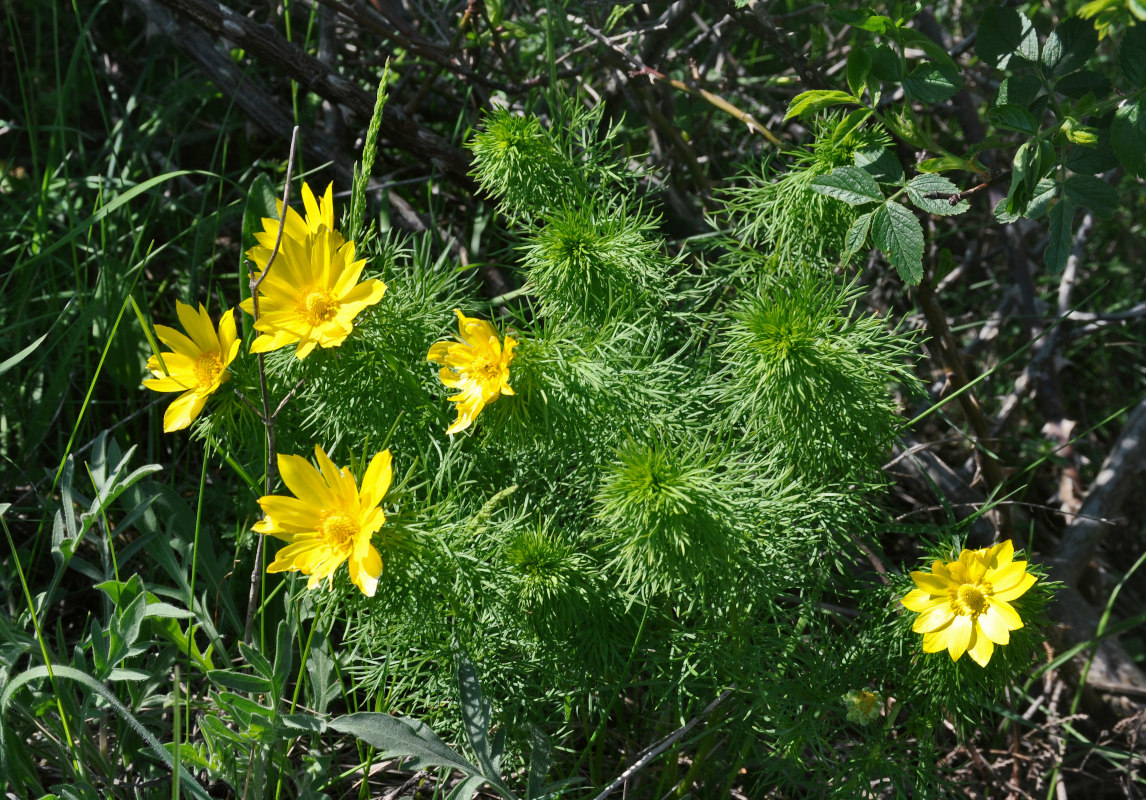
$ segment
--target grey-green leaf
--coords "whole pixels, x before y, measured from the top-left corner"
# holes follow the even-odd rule
[[[862,205],[872,202],[882,202],[883,195],[875,179],[866,172],[856,167],[846,165],[838,167],[828,174],[814,178],[811,185],[814,191],[839,199],[851,205]]]
[[[924,247],[924,239],[921,225],[913,213],[903,206],[893,201],[889,201],[876,210],[873,219],[873,233],[876,246],[886,254],[889,260],[896,268],[904,282],[910,285],[917,285],[922,279],[922,258]]]
[[[269,680],[257,676],[230,670],[220,669],[209,671],[207,676],[212,682],[221,687],[242,692],[266,694],[271,692],[272,686]]]

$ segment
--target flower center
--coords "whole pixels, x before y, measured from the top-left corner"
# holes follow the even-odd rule
[[[499,381],[500,377],[500,363],[494,361],[486,357],[477,357],[472,363],[472,372],[478,377],[481,382]]]
[[[354,519],[345,513],[339,512],[330,512],[321,520],[319,532],[325,544],[337,550],[347,551],[351,549],[353,539],[359,532],[359,528]]]
[[[988,597],[992,591],[990,584],[961,584],[958,589],[953,600],[954,609],[959,615],[976,617],[986,612],[988,607]]]
[[[211,386],[216,380],[223,367],[222,359],[219,353],[213,352],[203,352],[194,360],[194,374],[197,386],[203,388]]]
[[[340,309],[341,305],[328,291],[310,290],[302,297],[298,305],[298,312],[314,327],[328,322],[334,318]]]

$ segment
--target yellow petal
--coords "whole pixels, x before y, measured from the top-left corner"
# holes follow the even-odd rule
[[[998,568],[1003,567],[1008,564],[1013,560],[1014,552],[1014,547],[1011,540],[1007,540],[996,544],[988,553],[987,563],[992,568]]]
[[[447,435],[458,433],[468,428],[472,423],[474,417],[468,414],[459,413],[457,420],[445,431]]]
[[[295,497],[275,495],[261,497],[258,502],[265,515],[277,529],[290,533],[316,532],[321,521],[321,508]]]
[[[187,428],[203,409],[208,395],[190,391],[175,399],[166,410],[164,417],[164,432],[172,432]]]
[[[913,632],[920,633],[926,633],[943,628],[953,621],[955,614],[949,602],[943,601],[938,603],[919,615],[912,627]]]
[[[198,345],[185,335],[175,329],[162,325],[156,324],[154,329],[159,340],[170,347],[174,352],[193,360],[203,351]]]
[[[997,596],[988,598],[989,612],[994,612],[1005,626],[1010,630],[1018,630],[1024,626],[1022,619],[1016,610],[1008,602],[1000,600]]]
[[[444,365],[448,356],[450,343],[447,341],[439,341],[431,346],[427,354],[427,363],[436,363]]]
[[[362,592],[366,597],[373,597],[376,591],[378,579],[382,570],[382,561],[380,555],[372,545],[367,544],[367,549],[363,558],[352,557],[348,566],[351,580]]]
[[[947,645],[948,652],[953,660],[958,661],[969,645],[973,629],[972,621],[969,617],[961,616],[956,616],[948,628]]]
[[[279,454],[278,459],[278,466],[280,474],[287,488],[298,498],[319,511],[334,507],[335,497],[316,468],[302,456]]]
[[[348,470],[344,470],[337,467],[320,446],[316,445],[314,451],[323,478],[335,499],[336,508],[347,510],[356,508],[358,501],[358,490],[353,477]]]
[[[308,184],[304,182],[302,188],[302,196],[306,217],[307,227],[311,233],[316,233],[323,221],[318,203],[315,199],[314,195]]]
[[[900,602],[903,606],[912,611],[921,613],[930,609],[934,605],[936,601],[947,602],[948,600],[946,596],[937,596],[919,589],[910,591]]]
[[[933,595],[946,595],[952,587],[950,582],[942,577],[933,574],[916,571],[910,573],[913,581],[919,589]]]
[[[1024,572],[1016,583],[1003,589],[996,588],[993,594],[994,599],[1002,601],[1012,601],[1020,597],[1030,589],[1037,581],[1036,577]],[[1023,564],[1025,568],[1025,562],[1013,562]]]
[[[987,611],[979,616],[976,620],[976,624],[987,638],[999,645],[1007,645],[1009,641],[1009,627],[1002,613],[1000,613],[998,605],[989,605]]]
[[[194,307],[176,300],[176,307],[177,315],[184,329],[195,344],[199,352],[216,350],[217,341],[216,332],[206,311],[201,303],[198,307],[198,312]]]
[[[948,649],[948,636],[950,628],[949,627],[930,632],[923,635],[922,648],[924,652],[929,653],[939,652]]]
[[[982,667],[986,667],[993,653],[994,645],[990,639],[981,632],[983,631],[975,630],[972,635],[970,645],[967,650],[968,655],[977,663]]]
[[[145,387],[153,391],[162,392],[182,392],[193,390],[194,387],[188,385],[182,380],[174,375],[154,378],[143,379],[142,383]],[[156,368],[152,370],[157,374],[162,375],[158,370],[158,363],[156,363]],[[149,369],[151,369],[151,362],[149,362]]]
[[[363,478],[360,496],[362,507],[367,510],[377,507],[382,501],[390,487],[392,479],[392,457],[388,449],[376,454],[373,458]]]

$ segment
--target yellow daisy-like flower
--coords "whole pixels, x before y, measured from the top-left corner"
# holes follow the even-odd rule
[[[155,332],[160,340],[173,351],[151,356],[146,365],[154,377],[142,380],[145,387],[158,392],[183,392],[168,407],[164,415],[164,432],[171,432],[187,428],[201,412],[209,396],[231,377],[226,367],[237,357],[240,345],[232,309],[225,311],[217,331],[202,304],[196,310],[190,305],[176,301],[177,315],[187,335],[167,326],[155,325]]]
[[[455,309],[459,322],[459,342],[441,341],[431,346],[427,356],[427,362],[443,365],[438,375],[445,386],[461,390],[448,399],[457,404],[458,419],[447,429],[446,434],[457,433],[469,427],[482,409],[502,395],[513,395],[514,391],[509,384],[509,365],[513,358],[517,341],[507,335],[503,346],[494,328],[488,321],[466,317],[460,310]]]
[[[373,597],[383,566],[381,556],[372,543],[372,536],[386,520],[380,505],[392,481],[391,455],[389,449],[376,454],[369,464],[360,489],[347,468],[338,468],[318,444],[314,450],[319,469],[299,455],[278,455],[278,467],[285,485],[295,496],[266,495],[258,501],[266,517],[251,529],[261,534],[274,536],[288,543],[267,568],[268,573],[298,571],[309,576],[308,589],[315,589],[325,578],[332,587],[334,572],[347,561],[350,579],[367,597]]]
[[[1009,644],[1009,632],[1023,627],[1023,621],[1010,602],[1020,597],[1034,585],[1036,578],[1026,572],[1027,561],[1013,561],[1015,550],[1010,540],[986,548],[962,551],[957,562],[934,561],[930,573],[912,572],[911,576],[917,587],[900,601],[907,609],[920,613],[911,630],[923,634],[923,651],[930,653],[946,649],[953,660],[958,660],[965,652],[982,667],[988,664],[995,646]]]
[[[355,260],[354,242],[342,240],[341,235],[322,224],[313,236],[308,235],[301,241],[284,234],[279,252],[265,280],[259,286],[260,315],[254,327],[263,334],[252,343],[251,353],[264,353],[297,342],[296,357],[303,359],[317,346],[328,348],[340,346],[352,330],[355,318],[366,308],[382,299],[387,286],[377,278],[359,282],[366,260]],[[247,252],[261,269],[265,269],[271,251],[258,247]],[[253,298],[248,298],[241,303],[242,310],[254,315]]]
[[[333,183],[329,184],[321,199],[317,199],[308,185],[304,181],[301,192],[304,206],[305,218],[292,208],[287,208],[283,231],[284,238],[290,238],[301,244],[306,242],[308,237],[315,237],[323,228],[332,232],[332,240],[336,248],[341,247],[344,242],[343,238],[334,226]],[[278,234],[279,218],[262,218],[263,230],[254,234],[259,244],[246,253],[258,266],[263,270],[272,252]],[[283,203],[279,198],[276,202],[277,212],[281,218],[283,211]]]

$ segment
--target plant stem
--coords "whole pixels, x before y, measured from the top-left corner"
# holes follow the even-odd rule
[[[254,325],[256,332],[260,314],[258,289],[269,273],[280,248],[285,222],[285,217],[289,209],[290,188],[298,138],[299,126],[293,128],[289,153],[281,211],[275,243],[266,265],[256,278],[252,277],[250,285],[253,310]],[[261,419],[265,428],[267,455],[264,486],[264,495],[271,495],[275,476],[276,450],[274,422],[281,405],[272,414],[266,374],[264,355],[260,352],[257,356],[262,406]],[[252,625],[258,591],[261,585],[264,544],[264,537],[259,534],[257,542],[248,598],[248,605],[244,628],[244,641],[252,644]]]

